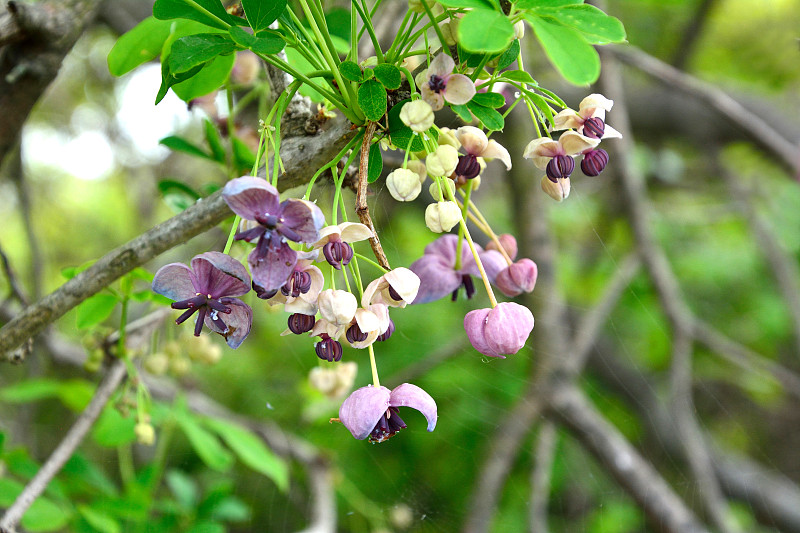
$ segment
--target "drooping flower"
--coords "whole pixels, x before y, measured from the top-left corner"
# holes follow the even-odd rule
[[[580,103],[578,112],[571,109],[565,109],[554,116],[554,130],[561,130],[571,128],[587,137],[596,139],[621,138],[620,132],[605,124],[605,114],[613,107],[613,100],[607,99],[603,95],[595,93],[584,98]]]
[[[297,260],[297,252],[290,248],[286,240],[301,243],[315,243],[319,238],[319,233],[324,223],[324,217],[320,209],[311,202],[293,198],[280,202],[277,189],[262,179],[250,176],[245,176],[229,181],[224,188],[222,195],[231,210],[244,219],[256,221],[258,226],[236,234],[235,239],[250,242],[257,240],[257,245],[248,258],[254,283],[263,291],[268,292],[278,289],[285,283],[292,272]]]
[[[357,374],[357,364],[354,362],[346,362],[329,368],[317,366],[312,369],[309,374],[309,383],[311,387],[317,390],[330,399],[335,400],[339,399],[351,390]]]
[[[458,235],[446,234],[429,244],[425,249],[423,256],[410,265],[410,270],[417,274],[420,280],[419,290],[413,302],[415,304],[431,302],[452,294],[452,300],[456,299],[459,288],[464,285],[468,299],[474,294],[475,290],[471,276],[479,276],[480,273],[467,243],[462,243],[460,269],[455,269]],[[489,281],[494,283],[497,275],[507,264],[501,254],[494,250],[483,250],[479,245],[475,244],[476,249],[483,265]]]
[[[444,101],[456,105],[465,104],[471,100],[476,91],[474,84],[467,76],[460,74],[453,74],[456,62],[448,55],[443,53],[436,56],[431,63],[429,68],[421,72],[415,79],[419,87],[423,100],[430,104],[434,111],[443,108]]]
[[[565,200],[569,196],[571,188],[570,178],[565,178],[552,181],[548,176],[544,176],[541,181],[541,188],[546,194],[558,202]]]
[[[541,170],[545,170],[549,179],[555,183],[559,179],[568,178],[574,168],[573,156],[577,155],[594,148],[599,144],[600,140],[590,138],[573,131],[569,131],[561,135],[557,141],[546,137],[538,138],[531,141],[524,150],[523,157],[533,159],[534,165]]]
[[[459,155],[457,150],[454,146],[447,144],[440,144],[434,151],[427,155],[425,164],[428,172],[431,176],[438,177],[436,176],[449,177],[455,170],[459,161]]]
[[[343,290],[328,289],[321,292],[318,299],[318,306],[321,317],[331,324],[336,327],[344,327],[348,325],[354,317],[358,307],[358,303],[355,296],[351,293]],[[340,335],[330,335],[337,337]]]
[[[461,211],[455,202],[447,200],[448,201],[439,201],[428,205],[425,212],[425,222],[427,227],[433,232],[437,233],[448,232],[461,221],[462,216]]]
[[[349,243],[362,241],[373,237],[373,232],[366,225],[359,223],[343,222],[338,225],[325,226],[320,232],[319,239],[313,245],[314,249],[321,249],[328,263],[340,271],[342,266],[346,266],[352,258],[353,254],[353,250]]]
[[[284,305],[284,310],[289,313],[299,313],[307,315],[314,315],[317,311],[317,299],[324,285],[324,277],[320,269],[312,264],[312,259],[299,259],[288,279],[272,297],[267,299],[267,303],[271,305]]]
[[[377,341],[379,337],[387,331],[391,324],[389,316],[388,306],[382,303],[371,304],[368,308],[359,308],[356,312],[353,320],[345,332],[345,337],[353,348],[362,349],[367,347]]]
[[[427,421],[427,431],[432,432],[435,428],[438,416],[436,403],[430,395],[418,386],[405,383],[391,390],[385,387],[364,386],[354,391],[342,404],[339,411],[339,419],[357,440],[361,440],[369,437],[370,442],[379,443],[389,439],[400,430],[408,427],[399,416],[398,407],[411,407],[423,414]]]
[[[511,260],[515,260],[518,250],[517,241],[513,235],[509,234],[501,234],[497,236],[500,245]],[[500,251],[497,244],[493,240],[487,243],[486,250],[495,250]]]
[[[430,104],[423,100],[414,100],[403,105],[399,115],[400,120],[413,131],[420,133],[426,131],[432,127],[434,123],[434,113]]]
[[[585,153],[580,165],[583,173],[587,176],[597,176],[604,170],[609,160],[609,155],[604,149],[596,148]]]
[[[513,302],[502,302],[492,309],[487,308],[470,311],[465,317],[464,325],[468,338],[475,349],[487,356],[505,358],[505,355],[517,353],[525,344],[534,326],[534,317],[529,309]]]
[[[538,272],[537,264],[528,258],[524,258],[509,265],[498,273],[495,284],[502,293],[509,297],[513,297],[526,292],[533,292],[537,278]]]
[[[217,252],[207,252],[194,257],[191,262],[191,268],[181,263],[167,264],[160,268],[155,275],[152,286],[153,291],[175,301],[170,307],[187,310],[175,321],[178,325],[191,317],[194,313],[198,313],[194,331],[195,336],[199,336],[204,322],[212,331],[223,335],[231,348],[236,348],[242,343],[249,333],[252,321],[252,309],[235,297],[245,295],[250,289],[250,277],[243,265],[228,255]]]
[[[505,165],[507,170],[512,169],[512,164],[510,156],[507,150],[493,139],[489,140],[483,131],[473,126],[464,126],[457,129],[455,134],[466,154],[459,157],[459,162],[455,170],[455,174],[466,179],[472,179],[480,175],[481,169],[478,158],[499,158]]]
[[[398,168],[391,172],[386,179],[386,185],[392,197],[396,200],[406,202],[415,200],[421,191],[421,181],[418,173],[410,169],[402,168]]]
[[[420,286],[420,279],[414,271],[404,267],[397,267],[369,283],[362,296],[362,306],[367,308],[376,303],[384,304],[390,307],[404,307],[415,300]]]

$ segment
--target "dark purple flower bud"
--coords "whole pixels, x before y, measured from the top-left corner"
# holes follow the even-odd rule
[[[353,324],[347,329],[346,334],[347,339],[351,344],[365,341],[369,335],[364,332],[359,328],[358,324]]]
[[[608,153],[602,149],[593,149],[585,154],[580,166],[583,173],[587,176],[597,176],[604,170],[609,160]]]
[[[537,266],[531,259],[523,258],[507,267],[499,273],[494,283],[502,293],[509,297],[513,297],[525,292],[529,292],[533,291],[537,278],[538,271]]]
[[[255,292],[258,298],[261,299],[267,300],[273,297],[277,294],[278,290],[279,289],[275,289],[268,291],[262,287],[254,282],[252,284],[252,288]]]
[[[563,155],[555,155],[546,166],[546,172],[548,179],[555,183],[560,179],[568,178],[574,170],[575,164],[574,160],[571,156]]]
[[[295,334],[302,334],[312,330],[315,324],[315,316],[298,313],[294,313],[289,316],[288,321],[288,327],[291,332]]]
[[[319,358],[331,362],[337,362],[341,360],[343,351],[341,345],[338,341],[331,338],[326,334],[320,334],[321,340],[315,344],[315,352]]]
[[[338,270],[341,270],[342,266],[346,266],[349,263],[353,256],[353,251],[351,247],[348,243],[341,241],[330,241],[323,246],[323,253],[328,263]]]
[[[583,136],[594,139],[601,139],[604,133],[605,127],[604,121],[598,117],[593,117],[586,119],[583,125]]]
[[[389,321],[389,325],[385,332],[378,336],[376,341],[382,342],[387,340],[391,337],[395,330],[395,326],[394,322],[390,319]]]
[[[308,272],[300,270],[296,270],[289,276],[288,280],[280,289],[284,296],[291,296],[296,298],[303,294],[307,293],[311,289],[312,280],[311,276]]]
[[[534,326],[534,318],[530,310],[523,306],[512,302],[502,302],[492,309],[487,308],[470,311],[465,317],[464,326],[469,339],[474,348],[486,356],[505,358],[505,355],[517,353],[525,344]]]
[[[481,168],[476,156],[472,154],[468,154],[459,156],[457,165],[455,171],[455,175],[468,179],[473,179],[480,174]]]
[[[445,90],[446,86],[446,79],[438,75],[435,74],[430,76],[430,79],[428,85],[431,90],[436,93],[440,93]]]

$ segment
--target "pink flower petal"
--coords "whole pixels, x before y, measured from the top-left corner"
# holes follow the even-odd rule
[[[233,212],[245,219],[255,220],[256,215],[262,215],[266,213],[277,214],[280,201],[277,189],[263,179],[250,176],[244,176],[230,181],[225,186],[222,193],[224,199]]]
[[[366,386],[358,389],[345,399],[339,410],[339,419],[357,440],[365,439],[372,431],[380,419],[389,408],[391,391],[387,388],[382,386],[378,387]]]
[[[448,102],[455,105],[463,105],[470,101],[476,92],[473,82],[466,76],[459,74],[455,74],[448,77],[446,81],[446,86],[443,92],[444,99]]]
[[[427,432],[432,432],[435,428],[437,422],[438,416],[436,403],[430,395],[418,386],[409,383],[405,383],[391,390],[389,404],[393,407],[399,407],[406,406],[417,410],[424,415],[428,423],[427,428]]]

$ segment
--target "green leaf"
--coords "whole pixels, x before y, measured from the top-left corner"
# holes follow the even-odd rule
[[[552,63],[566,80],[576,85],[587,85],[595,82],[599,76],[600,70],[600,62],[598,53],[592,46],[583,39],[577,30],[562,25],[551,19],[528,14],[526,18],[533,28],[536,35]]]
[[[472,113],[489,130],[498,131],[503,129],[504,125],[504,119],[502,115],[494,109],[482,106],[470,100],[467,104],[467,106]]]
[[[238,26],[232,26],[229,30],[229,34],[232,40],[238,45],[245,48],[249,48],[252,46],[256,39],[255,35],[246,31]]]
[[[34,533],[56,531],[63,528],[69,521],[71,517],[68,511],[44,497],[38,497],[22,517],[21,524],[24,529]],[[8,478],[0,478],[0,507],[10,507],[25,487],[21,484]]]
[[[344,61],[339,65],[339,70],[343,78],[350,81],[357,82],[361,82],[363,75],[362,70],[358,64],[352,61]]]
[[[325,18],[330,34],[346,42],[350,42],[350,19],[351,21],[349,9],[335,8],[324,14]]]
[[[236,45],[227,35],[206,33],[186,36],[179,39],[172,44],[170,53],[167,59],[170,73],[176,75],[206,64],[219,55],[232,54],[236,49]]]
[[[387,95],[386,90],[377,80],[368,80],[359,87],[357,97],[358,103],[367,119],[373,121],[379,121],[387,111]]]
[[[231,139],[234,162],[237,169],[249,172],[255,164],[255,153],[242,141],[238,137],[232,136]]]
[[[187,102],[193,99],[210,93],[220,88],[228,78],[234,63],[235,56],[232,54],[217,57],[209,64],[202,68],[200,72],[189,79],[176,84],[172,87],[173,91],[183,100]]]
[[[502,13],[497,11],[484,9],[476,9],[467,13],[461,19],[458,26],[458,36],[459,44],[466,50],[471,52],[494,53],[503,52],[511,43],[515,35],[513,26],[508,18]]]
[[[604,44],[624,41],[626,37],[626,32],[621,22],[616,18],[608,15],[596,7],[588,4],[564,6],[558,9],[535,9],[535,13],[544,16],[552,16],[564,25],[577,29],[590,44]]]
[[[487,0],[439,0],[439,3],[446,7],[455,8],[469,8],[488,9],[492,9],[493,5]]]
[[[395,90],[400,87],[402,79],[400,70],[394,65],[386,63],[377,65],[373,70],[375,77],[386,89]]]
[[[380,176],[383,169],[383,164],[381,151],[379,143],[373,143],[370,147],[368,157],[368,182],[371,183],[376,181]]]
[[[166,61],[162,61],[161,69],[162,71],[162,82],[156,97],[155,105],[157,105],[166,95],[169,89],[176,84],[189,79],[196,74],[203,68],[199,66],[185,73],[176,76],[172,75],[169,71],[168,63]]]
[[[215,158],[207,153],[201,148],[178,136],[168,136],[160,140],[158,143],[174,151],[182,152],[196,157],[200,157],[206,159],[215,160]]]
[[[514,70],[512,71],[504,71],[501,75],[508,80],[523,83],[534,85],[538,85],[528,72],[521,70]]]
[[[76,487],[82,492],[90,492],[95,495],[99,494],[103,496],[111,497],[119,495],[115,484],[106,476],[105,472],[79,452],[76,452],[65,464],[62,470],[62,474],[68,481],[64,484],[70,487]]]
[[[166,179],[159,181],[158,186],[159,192],[163,200],[171,209],[177,213],[181,212],[192,205],[200,198],[200,195],[188,186],[178,181]]]
[[[89,403],[95,391],[95,385],[83,379],[72,379],[59,382],[61,383],[58,392],[58,396],[61,402],[68,408],[73,411],[78,412],[82,411]]]
[[[253,52],[258,54],[269,55],[275,54],[281,52],[285,46],[286,43],[282,36],[277,31],[271,30],[264,30],[256,34],[256,38],[254,43],[250,47]]]
[[[186,533],[225,533],[226,531],[225,527],[221,524],[216,522],[210,521],[202,521],[200,522],[195,522],[190,528],[186,530]]]
[[[198,424],[194,417],[186,412],[176,412],[176,421],[188,439],[192,447],[201,459],[206,465],[214,470],[221,471],[227,471],[231,466],[233,462],[233,456],[225,449],[214,435]]]
[[[250,508],[241,500],[234,496],[230,496],[225,498],[215,505],[211,513],[211,518],[218,521],[235,522],[244,522],[250,520],[251,516]]]
[[[462,104],[460,105],[450,105],[451,109],[465,122],[471,122],[473,118],[466,104]]]
[[[579,5],[584,3],[584,0],[517,0],[516,7],[520,9],[556,8],[571,5]]]
[[[520,44],[518,39],[515,39],[511,44],[508,49],[500,55],[498,59],[497,70],[502,70],[510,66],[513,62],[517,60],[520,50]]]
[[[420,135],[416,134],[402,122],[399,116],[403,106],[412,100],[407,99],[398,103],[391,108],[388,113],[389,133],[392,142],[398,149],[405,150],[411,141],[411,151],[418,152],[425,150],[425,145]],[[438,139],[438,132],[434,127],[423,133],[427,135],[435,141]]]
[[[159,55],[163,45],[170,33],[171,22],[156,19],[152,17],[148,17],[118,39],[108,56],[108,65],[110,73],[115,76],[120,76],[132,70],[136,67],[153,59]]]
[[[288,468],[284,461],[280,459],[265,445],[261,439],[248,430],[238,425],[215,418],[207,418],[203,420],[204,424],[217,433],[234,452],[244,464],[256,471],[261,473],[268,477],[284,492],[288,489]]]
[[[121,445],[132,443],[137,439],[134,430],[136,422],[134,417],[123,417],[118,410],[112,407],[106,407],[99,418],[92,431],[92,437],[98,445],[109,447],[115,447]]]
[[[27,403],[42,400],[42,399],[56,397],[60,388],[60,382],[56,380],[44,378],[38,379],[30,379],[17,383],[11,385],[7,385],[0,389],[0,401],[11,403]]]
[[[78,505],[77,507],[78,511],[86,522],[93,528],[101,533],[121,533],[122,529],[119,523],[111,516],[104,512],[85,505]]]
[[[207,119],[204,119],[204,124],[205,138],[210,148],[214,160],[223,164],[226,162],[226,153],[221,140],[218,129],[214,123]]]
[[[256,32],[268,28],[270,24],[275,21],[287,6],[288,0],[242,0],[241,3],[250,26]]]
[[[93,265],[97,260],[90,260],[78,266],[74,267],[67,267],[63,268],[60,272],[63,277],[68,280],[74,278],[78,274],[84,271]]]
[[[227,13],[220,0],[156,0],[153,9],[153,13],[156,19],[166,20],[178,18],[190,19],[218,29],[226,30],[231,26],[232,18]]]
[[[165,479],[167,484],[180,506],[187,510],[193,509],[198,501],[199,492],[197,485],[193,479],[182,471],[174,469],[170,469],[166,474]]]
[[[0,433],[0,458],[1,456],[2,458],[5,441],[6,438],[5,433],[1,432]]]
[[[473,97],[471,101],[478,105],[493,108],[499,108],[506,104],[505,99],[500,93],[488,92],[486,93],[476,93]]]
[[[77,317],[76,325],[78,329],[85,329],[93,326],[107,319],[111,314],[119,300],[113,295],[104,293],[100,293],[92,296],[85,300],[76,307]]]

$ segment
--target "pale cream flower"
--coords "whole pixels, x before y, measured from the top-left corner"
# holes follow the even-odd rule
[[[398,267],[371,282],[365,289],[362,298],[362,306],[368,308],[373,304],[380,303],[392,307],[404,307],[414,300],[419,289],[420,281],[418,276],[408,268]]]
[[[447,232],[460,222],[461,218],[461,212],[456,203],[451,201],[441,201],[427,205],[425,216],[426,226],[432,231],[436,233]]]
[[[426,157],[426,165],[428,173],[432,176],[437,177],[437,176],[448,177],[454,172],[459,160],[459,155],[457,150],[453,146],[447,145],[439,145],[437,149]]]
[[[569,178],[565,178],[559,179],[555,182],[551,181],[547,176],[544,176],[541,182],[541,186],[543,191],[556,201],[560,202],[564,200],[569,196],[571,187]]]
[[[399,168],[391,172],[386,179],[386,185],[392,197],[396,200],[406,202],[414,200],[418,196],[421,191],[421,183],[418,174],[412,170],[403,168]]]
[[[434,124],[434,113],[430,104],[423,100],[415,100],[405,104],[402,108],[399,115],[400,120],[413,131],[420,133],[429,130]]]

